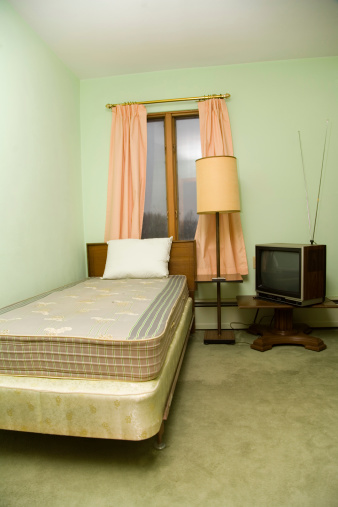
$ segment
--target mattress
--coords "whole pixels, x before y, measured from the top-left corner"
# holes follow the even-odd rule
[[[0,398],[1,402],[0,419],[0,428],[9,430],[84,437],[131,440],[142,440],[157,434],[162,422],[164,410],[185,340],[190,328],[193,312],[192,300],[189,298],[167,354],[163,367],[158,377],[147,382],[130,382],[115,380],[62,379],[0,375]]]
[[[61,378],[96,379],[107,379],[129,381],[146,381],[156,378],[162,369],[168,349],[179,322],[188,297],[188,290],[185,276],[176,275],[166,278],[146,279],[103,280],[99,278],[92,278],[79,283],[53,292],[37,299],[4,309],[0,315],[0,374]]]

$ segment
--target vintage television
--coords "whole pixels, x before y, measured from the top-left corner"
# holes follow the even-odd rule
[[[286,244],[275,244],[270,244],[256,245],[256,294],[258,298],[265,299],[295,305],[301,307],[320,303],[324,301],[326,288],[326,245]]]

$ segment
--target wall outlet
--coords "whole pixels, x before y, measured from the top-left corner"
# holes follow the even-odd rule
[[[253,269],[256,269],[256,258],[257,257],[253,256]]]

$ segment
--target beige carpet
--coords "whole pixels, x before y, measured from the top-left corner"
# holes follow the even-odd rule
[[[316,330],[313,334],[322,338],[328,346],[327,350],[317,353],[293,346],[277,347],[263,353],[250,349],[248,343],[254,338],[242,331],[236,332],[236,345],[204,345],[202,331],[192,336],[164,435],[168,447],[163,452],[153,449],[152,440],[139,443],[83,439],[0,431],[0,507],[174,506],[249,507],[338,507],[338,330]]]

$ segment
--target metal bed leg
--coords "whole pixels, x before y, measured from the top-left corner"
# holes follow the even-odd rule
[[[157,435],[156,436],[156,440],[154,443],[154,445],[155,449],[159,450],[163,450],[166,446],[162,439],[164,432],[164,422],[163,420],[159,431]]]

